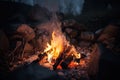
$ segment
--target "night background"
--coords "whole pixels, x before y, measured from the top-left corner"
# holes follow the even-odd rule
[[[120,73],[119,75],[120,69],[120,35],[119,37],[120,31],[120,0],[0,0],[0,80],[119,80],[120,78]],[[64,59],[65,63],[61,64],[62,70],[51,70],[38,64],[41,58],[41,54],[45,47],[46,43],[50,41],[51,37],[51,32],[53,28],[52,25],[52,19],[54,24],[56,21],[55,25],[60,25],[62,31],[65,35],[70,44],[75,46],[75,48],[79,50],[78,48],[89,50],[91,55],[88,55],[83,53],[79,61],[88,60],[87,68],[82,68],[80,67],[74,70],[72,69],[69,70],[67,62],[70,62],[70,56],[66,59]],[[35,55],[38,58],[33,59],[29,58]],[[45,24],[48,27],[40,27]],[[30,60],[27,62],[28,58]],[[75,70],[78,70],[76,73]],[[54,65],[53,68],[54,69]]]

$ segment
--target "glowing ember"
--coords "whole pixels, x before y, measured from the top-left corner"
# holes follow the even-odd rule
[[[72,68],[76,66],[80,64],[79,63],[72,61],[69,65],[69,66],[67,67]]]

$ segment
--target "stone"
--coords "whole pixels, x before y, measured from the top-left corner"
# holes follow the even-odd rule
[[[17,29],[16,32],[20,34],[21,34],[22,37],[27,41],[28,41],[32,40],[35,36],[35,32],[34,31],[29,25],[25,24],[21,24]]]

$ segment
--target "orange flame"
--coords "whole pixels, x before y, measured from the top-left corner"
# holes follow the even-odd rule
[[[52,60],[56,60],[60,54],[61,53],[65,50],[64,49],[68,47],[69,46],[70,46],[69,42],[67,41],[65,37],[62,33],[58,31],[57,33],[57,31],[53,31],[52,36],[52,38],[50,43],[51,44],[47,43],[47,46],[44,51],[47,55],[48,58],[47,59],[50,64],[52,61]],[[74,55],[76,58],[80,58],[81,57],[80,53],[77,52],[74,46],[71,46],[71,48],[69,52],[66,54],[70,55]]]
[[[57,34],[58,33],[53,32],[52,35],[52,39],[50,43],[51,44],[47,43],[47,48],[43,51],[47,53],[48,57],[48,61],[51,62],[52,59],[56,59],[63,50],[64,48],[63,49],[64,44],[63,37],[62,36]]]

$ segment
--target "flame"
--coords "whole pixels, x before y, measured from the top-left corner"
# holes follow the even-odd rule
[[[64,44],[63,37],[60,35],[59,35],[55,32],[52,33],[52,38],[50,43],[51,44],[47,43],[47,48],[45,48],[44,52],[46,52],[48,56],[48,60],[50,63],[52,59],[55,59],[56,61],[56,59],[63,50],[64,48]]]
[[[66,48],[67,49],[70,45],[70,49],[66,54],[65,52],[66,56],[65,54],[66,57],[70,55],[75,57],[76,58],[80,58],[81,57],[80,53],[77,52],[75,47],[74,46],[69,44],[69,43],[66,39],[62,32],[60,31],[53,31],[52,35],[52,39],[51,39],[50,43],[47,43],[47,47],[44,49],[44,53],[48,54],[47,55],[47,59],[49,63],[53,63],[51,62],[55,63],[52,61],[54,61],[58,58],[60,54],[64,52]],[[61,69],[60,65],[59,68]]]
[[[45,36],[43,37],[43,40],[46,40],[42,42],[50,41],[48,40],[51,39],[51,41],[44,44],[46,45],[43,45],[43,49],[45,47],[44,51],[40,54],[46,54],[44,55],[40,58],[39,64],[40,62],[40,65],[46,66],[49,67],[47,66],[51,67],[52,64],[53,69],[54,69],[57,67],[59,67],[59,70],[60,69],[61,69],[62,66],[60,65],[62,62],[66,60],[67,62],[67,58],[69,61],[69,56],[70,57],[73,57],[71,58],[70,59],[74,59],[82,57],[81,56],[79,52],[78,54],[78,52],[74,46],[69,43],[69,41],[67,41],[66,36],[62,33],[61,22],[55,18],[57,17],[55,16],[54,15],[53,19],[52,19],[48,22],[44,24],[42,24],[38,26],[38,31],[40,28],[40,30],[44,29],[42,30],[48,31],[49,35],[45,37]],[[60,61],[59,59],[60,57]],[[46,64],[47,62],[48,64]],[[50,65],[48,65],[49,63]],[[59,65],[60,66],[61,66],[60,68]],[[73,60],[70,60],[71,61]]]

